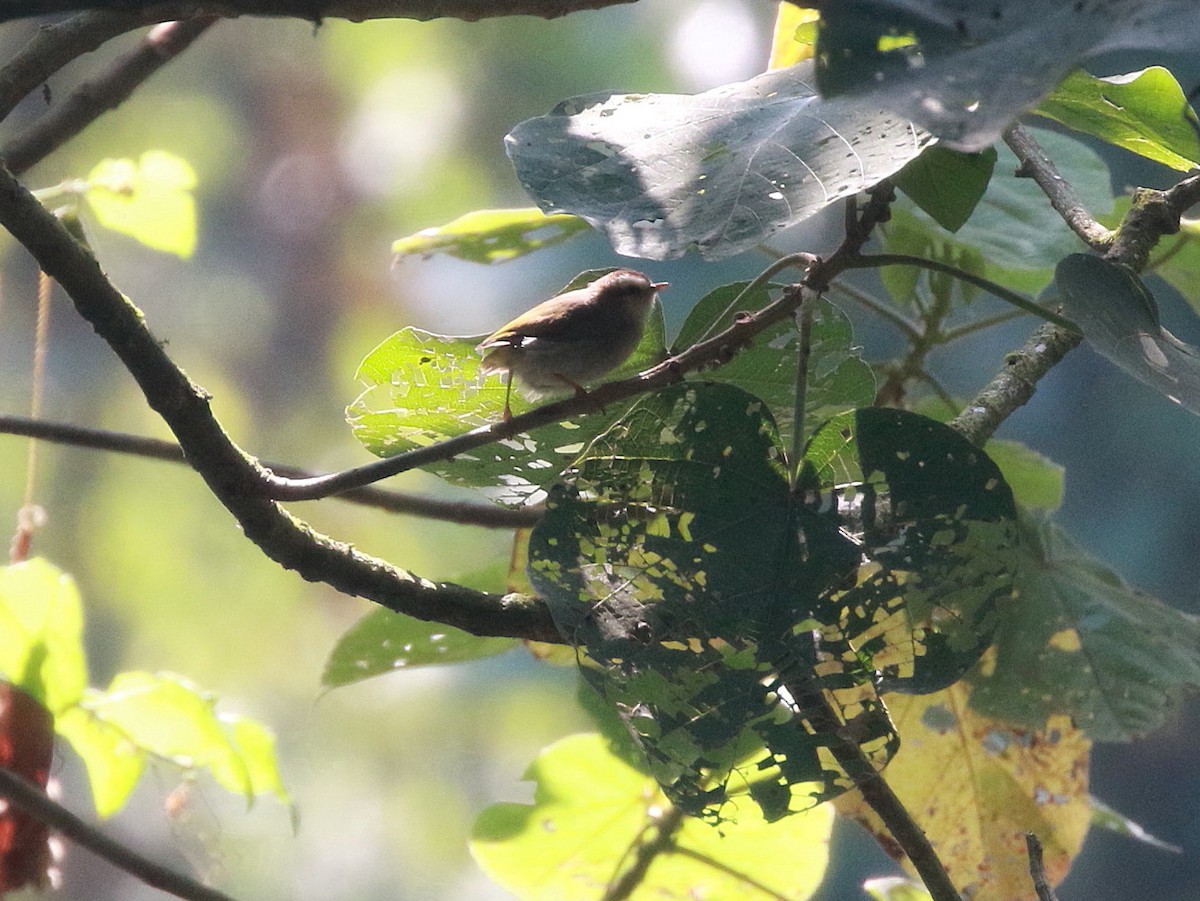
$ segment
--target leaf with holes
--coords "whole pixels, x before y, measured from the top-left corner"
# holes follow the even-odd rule
[[[928,137],[901,118],[880,112],[874,101],[822,99],[812,85],[812,62],[807,62],[696,95],[591,95],[564,101],[548,115],[522,122],[506,137],[506,146],[522,185],[545,211],[573,213],[605,231],[618,254],[660,260],[680,256],[693,249],[709,260],[723,258],[754,247],[779,230],[807,218],[840,199],[863,191],[899,170],[929,143]]]
[[[996,141],[1007,124],[1037,103],[1087,58],[1118,48],[1144,47],[1159,52],[1170,49],[1191,50],[1200,20],[1200,7],[1192,0],[1090,0],[1086,3],[1047,3],[1043,0],[994,0],[975,4],[946,0],[843,0],[823,7],[817,47],[817,81],[823,95],[851,94],[879,103],[912,120],[958,149],[977,151]]]
[[[812,429],[834,414],[872,403],[876,389],[873,371],[854,346],[851,326],[844,313],[824,299],[811,301],[813,314],[806,395],[807,428]],[[793,426],[796,369],[798,364],[799,334],[795,321],[790,318],[767,329],[723,366],[706,375],[710,380],[733,384],[764,400],[778,425],[783,445],[788,444]],[[715,288],[694,306],[673,345],[673,354],[732,325],[739,312],[759,310],[769,303],[769,292],[779,286],[762,286],[733,304],[749,282],[741,282]]]
[[[945,426],[906,412],[865,409],[836,418],[812,439],[799,489],[791,489],[774,422],[760,400],[730,385],[688,383],[644,399],[595,442],[551,494],[549,509],[530,540],[530,576],[562,632],[602,666],[582,671],[626,720],[669,798],[685,810],[719,820],[730,799],[748,795],[770,821],[836,795],[851,783],[827,750],[832,732],[849,735],[879,764],[895,752],[896,738],[874,689],[933,691],[959,678],[986,645],[995,603],[1012,581],[1004,565],[1014,511],[1008,487],[987,457]]]
[[[391,336],[370,352],[360,365],[356,376],[365,389],[346,411],[355,436],[372,452],[384,458],[432,444],[500,419],[506,391],[501,378],[486,378],[480,371],[481,356],[475,348],[483,338],[442,336],[407,327]],[[432,462],[425,468],[455,484],[498,489],[494,499],[519,505],[536,495],[564,469],[596,435],[613,423],[630,406],[626,403],[611,406],[608,410],[549,425],[458,456],[452,460]],[[662,308],[656,299],[643,338],[631,358],[607,379],[631,375],[662,360],[665,354]],[[520,414],[533,406],[515,390],[512,395],[513,413]],[[594,270],[575,277],[564,292],[609,270]]]

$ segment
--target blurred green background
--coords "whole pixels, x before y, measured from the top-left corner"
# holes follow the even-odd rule
[[[572,95],[601,91],[696,91],[760,72],[767,57],[774,6],[763,3],[676,0],[584,13],[549,22],[527,18],[476,23],[222,21],[124,104],[24,177],[33,188],[84,175],[101,159],[165,148],[191,161],[199,174],[200,245],[187,263],[92,226],[89,233],[103,265],[192,377],[213,393],[215,409],[237,442],[259,456],[325,470],[367,461],[342,418],[358,360],[403,324],[449,333],[485,333],[588,268],[622,263],[596,235],[493,269],[442,258],[391,265],[392,240],[479,207],[528,205],[503,154],[502,138],[514,125]],[[169,767],[157,770],[107,828],[146,852],[210,878],[244,899],[483,899],[508,897],[479,873],[465,849],[472,818],[489,802],[529,798],[520,774],[543,745],[590,725],[576,703],[574,670],[536,664],[522,650],[475,664],[404,672],[323,694],[318,683],[325,659],[340,634],[372,607],[282,571],[253,548],[193,474],[182,467],[42,445],[37,497],[51,516],[34,549],[78,577],[87,606],[87,638],[94,685],[125,669],[175,670],[220,695],[224,708],[261,719],[278,733],[283,775],[300,809],[301,829],[293,836],[287,809],[265,798],[251,812],[203,779],[183,789]],[[1067,496],[1059,518],[1088,548],[1168,603],[1197,613],[1199,481],[1190,470],[1200,422],[1084,350],[1074,352],[1002,431],[1067,466]],[[1194,899],[1200,867],[1200,777],[1193,766],[1197,716],[1139,743],[1095,751],[1095,793],[1186,853],[1174,856],[1107,835],[1092,835],[1061,899]],[[506,558],[510,542],[504,533],[398,517],[327,500],[294,508],[318,528],[431,579],[454,579]],[[169,438],[109,351],[56,295],[45,417]],[[0,320],[0,410],[22,413],[28,404],[35,268],[9,240],[5,246]],[[935,370],[960,397],[978,389],[1031,328],[1025,319],[936,355]],[[664,302],[670,327],[708,287],[757,273],[767,259],[747,255],[718,265],[689,260],[642,267],[673,285]],[[97,901],[162,897],[81,851],[68,849],[62,899]],[[855,827],[839,830],[825,899],[859,898],[861,878],[889,871],[890,863]],[[12,517],[21,501],[26,442],[0,435],[0,515]],[[136,43],[136,34],[113,42],[50,79],[56,97]],[[1116,187],[1165,184],[1170,175],[1105,149]],[[892,332],[849,307],[869,359],[882,359],[900,349]],[[808,225],[774,243],[821,253],[836,243],[836,220]],[[69,807],[87,810],[87,789],[76,760],[66,748],[55,766]],[[1159,283],[1168,325],[1184,340],[1200,342],[1194,316]],[[29,21],[0,30],[0,52],[8,57],[36,31]],[[411,473],[390,487],[461,497],[428,476]],[[12,131],[37,117],[45,101],[38,92],[4,124]],[[1188,89],[1200,76],[1196,61],[1160,58]],[[1151,59],[1104,60],[1096,74],[1135,70]]]

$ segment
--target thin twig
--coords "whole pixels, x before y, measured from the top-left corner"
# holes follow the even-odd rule
[[[942,343],[949,343],[969,335],[1013,320],[1024,314],[1023,310],[1008,310],[994,315],[981,318],[944,331],[940,335]]]
[[[101,832],[46,796],[37,786],[8,769],[0,768],[0,796],[60,834],[152,887],[188,901],[233,901],[231,896],[206,886],[183,874],[174,871],[145,857]]]
[[[337,499],[394,513],[487,528],[508,529],[527,528],[537,524],[544,512],[543,506],[507,508],[491,504],[462,501],[447,501],[369,486],[337,495]],[[0,414],[0,433],[30,437],[65,445],[83,447],[161,461],[182,464],[187,462],[179,445],[170,441],[19,416]],[[314,473],[294,466],[263,460],[262,464],[272,471],[293,478],[313,478]]]
[[[869,293],[858,288],[842,280],[835,280],[830,285],[830,289],[838,292],[853,300],[871,312],[890,322],[902,331],[910,341],[916,341],[920,336],[920,328],[917,323],[892,308]]]
[[[1004,134],[1004,140],[1018,158],[1019,166],[1016,175],[1033,178],[1067,225],[1090,247],[1097,252],[1104,252],[1113,240],[1113,233],[1098,222],[1085,208],[1072,187],[1060,174],[1032,134],[1019,124],[1014,124]]]
[[[54,73],[77,58],[95,49],[112,38],[143,25],[137,17],[122,12],[98,11],[82,13],[60,23],[40,28],[34,37],[0,69],[0,120],[6,118],[21,100],[44,83]],[[4,15],[4,7],[0,7],[0,19],[12,17]]]
[[[1039,839],[1034,833],[1030,832],[1025,834],[1031,876],[1037,896],[1040,901],[1059,901],[1047,877],[1045,870],[1043,856],[1043,848]]]
[[[912,255],[895,253],[879,253],[859,256],[849,264],[847,268],[874,268],[889,265],[907,265],[947,274],[980,288],[1016,307],[1069,330],[1078,330],[1074,324],[1055,313],[1040,306],[1030,299],[990,280],[976,275],[956,266],[940,261]]]
[[[626,901],[645,879],[650,866],[658,856],[673,849],[675,844],[675,837],[685,818],[683,811],[675,807],[671,807],[653,821],[655,836],[649,840],[640,842],[636,849],[633,863],[614,881],[608,887],[600,901]]]
[[[80,314],[113,349],[152,406],[174,432],[193,467],[241,526],[244,535],[272,560],[312,581],[322,581],[343,593],[367,598],[397,612],[456,626],[474,634],[563,642],[545,604],[535,598],[475,591],[459,585],[422,579],[312,529],[262,495],[269,474],[231,440],[212,412],[208,393],[188,379],[147,326],[140,311],[110,283],[93,256],[6,170],[0,167],[0,223],[33,255],[42,269],[62,286]]]
[[[214,16],[198,16],[182,21],[164,23],[148,31],[136,49],[117,60],[101,75],[80,85],[62,102],[58,103],[25,130],[0,146],[0,156],[14,173],[20,174],[81,132],[102,114],[120,105],[149,77],[187,48],[219,19]]]

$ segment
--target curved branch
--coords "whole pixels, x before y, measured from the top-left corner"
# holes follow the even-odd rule
[[[135,17],[143,24],[186,19],[197,15],[210,14],[231,18],[245,15],[295,18],[318,23],[327,17],[359,21],[380,18],[404,18],[426,21],[439,18],[454,18],[471,21],[495,17],[526,15],[549,19],[578,11],[598,9],[637,0],[215,0],[90,0],[0,0],[0,21],[97,8],[116,10]]]
[[[337,499],[394,513],[487,528],[510,529],[533,527],[545,512],[541,507],[506,508],[491,504],[466,501],[447,501],[373,487],[367,487],[338,494]],[[0,414],[0,433],[34,438],[67,445],[113,452],[172,463],[185,463],[186,459],[179,445],[169,441],[13,415]],[[264,466],[293,478],[308,478],[315,474],[293,466],[264,461]]]
[[[151,860],[102,833],[50,798],[34,784],[7,769],[0,768],[0,797],[70,840],[145,883],[164,892],[191,901],[234,901],[231,897]]]
[[[451,583],[435,583],[417,577],[315,531],[262,495],[267,475],[261,466],[231,441],[211,411],[208,393],[190,381],[166,354],[137,309],[107,279],[93,256],[5,169],[0,166],[0,222],[34,256],[42,269],[65,289],[82,317],[106,340],[139,385],[148,402],[174,432],[188,460],[241,526],[246,536],[271,559],[311,581],[321,581],[346,594],[365,597],[395,611],[422,619],[451,624],[475,634],[563,642],[544,604],[535,598],[479,592]]]
[[[31,40],[0,69],[0,120],[6,118],[23,98],[35,90],[57,71],[77,58],[95,49],[112,38],[141,26],[143,22],[137,17],[126,13],[98,11],[80,14],[63,22],[41,28]],[[9,0],[0,0],[0,20],[11,17],[9,7],[18,5]]]
[[[193,19],[165,23],[149,31],[136,49],[114,62],[109,69],[96,78],[80,85],[61,103],[57,104],[25,130],[0,146],[0,159],[4,159],[13,173],[22,173],[83,130],[102,114],[124,102],[137,87],[164,65],[185,50],[219,19],[214,16],[199,16]]]

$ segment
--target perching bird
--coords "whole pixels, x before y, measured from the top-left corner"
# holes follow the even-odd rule
[[[482,372],[509,372],[503,417],[506,422],[512,417],[509,401],[514,376],[520,379],[532,397],[567,389],[581,396],[587,393],[581,384],[604,375],[624,363],[639,344],[656,291],[666,288],[668,283],[653,283],[642,273],[623,268],[603,275],[586,286],[551,298],[518,316],[481,342],[477,349],[485,355],[480,367]]]

